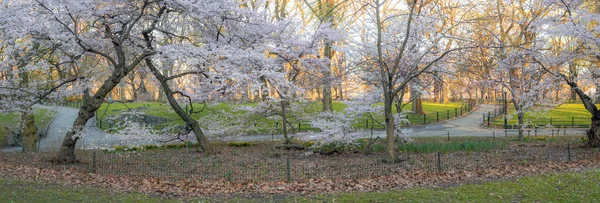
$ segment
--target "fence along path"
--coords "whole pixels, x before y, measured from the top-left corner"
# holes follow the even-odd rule
[[[481,115],[485,114],[499,107],[495,105],[481,104],[479,108],[462,117],[437,123],[421,126],[403,128],[403,132],[407,133],[410,137],[427,137],[438,136],[442,137],[446,136],[450,137],[455,136],[483,136],[487,137],[500,136],[516,136],[519,129],[499,129],[485,128],[481,126],[483,122]],[[57,113],[55,118],[49,127],[47,136],[39,141],[40,151],[54,151],[58,150],[66,132],[70,127],[78,114],[78,109],[70,107],[55,106],[57,107],[52,107]],[[95,118],[91,118],[86,125],[83,138],[78,141],[78,148],[94,148],[97,146],[118,146],[123,145],[117,137],[111,136],[104,132],[98,129],[94,126]],[[587,129],[565,129],[545,128],[543,129],[530,129],[525,131],[525,135],[585,135]],[[283,135],[279,134],[270,134],[266,135],[249,135],[232,138],[231,141],[262,141],[283,139]],[[375,130],[373,131],[364,131],[361,137],[365,138],[374,137],[385,137],[385,130]],[[295,135],[302,139],[311,139],[311,133],[304,133]],[[12,147],[14,148],[3,149],[2,152],[15,151],[21,151],[19,147]],[[129,143],[134,145],[145,144],[159,144],[155,142],[146,141],[146,143]]]
[[[462,117],[437,123],[421,126],[403,128],[402,131],[412,137],[434,137],[471,136],[493,137],[498,136],[516,136],[518,133],[518,129],[504,129],[488,128],[482,127],[483,122],[482,115],[493,111],[499,107],[498,105],[482,104],[475,110]],[[533,129],[525,129],[525,136],[548,135],[552,136],[553,135],[585,135],[587,129],[559,129],[555,128]],[[361,137],[365,138],[374,137],[385,137],[387,133],[383,130],[377,130],[373,131],[365,131]],[[239,141],[247,141],[271,139],[270,134],[269,136],[253,137],[251,136],[238,138]],[[310,139],[311,135],[304,135],[303,138]],[[275,134],[274,139],[282,138]]]

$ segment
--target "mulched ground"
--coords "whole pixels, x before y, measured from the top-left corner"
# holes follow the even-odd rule
[[[517,177],[555,171],[568,171],[600,167],[600,151],[596,149],[583,148],[581,143],[572,143],[573,139],[549,142],[512,142],[505,148],[486,151],[441,153],[438,160],[438,153],[402,153],[403,163],[383,163],[384,154],[377,153],[366,154],[353,152],[346,152],[329,155],[314,154],[301,150],[288,150],[273,148],[274,144],[262,144],[250,147],[222,147],[219,154],[207,155],[186,149],[176,150],[153,150],[131,153],[77,152],[80,164],[58,165],[46,161],[55,154],[51,153],[25,154],[21,153],[0,153],[0,176],[63,182],[69,184],[132,191],[164,196],[212,196],[289,194],[324,194],[352,191],[372,191],[421,186],[442,186],[468,182]],[[571,143],[569,152],[567,142]],[[290,181],[288,182],[288,163]]]

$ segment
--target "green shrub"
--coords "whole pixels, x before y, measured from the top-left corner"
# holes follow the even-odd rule
[[[0,147],[5,147],[7,144],[7,137],[6,137],[4,128],[1,125],[0,127]]]
[[[186,142],[174,144],[156,145],[145,145],[137,147],[121,146],[116,146],[112,149],[108,150],[105,151],[110,152],[117,152],[115,153],[123,152],[127,152],[142,151],[146,150],[167,149],[175,149],[190,148],[199,146],[199,144],[191,142]]]
[[[350,142],[352,143],[342,142],[337,142],[327,143],[314,145],[308,148],[312,149],[310,150],[316,151],[322,153],[331,153],[345,151],[352,151],[361,149],[362,146],[365,146],[360,144],[360,141]]]
[[[228,141],[227,146],[232,147],[247,147],[254,146],[257,144],[254,142],[229,142]]]
[[[398,147],[401,152],[423,153],[440,152],[445,152],[464,151],[468,152],[475,151],[488,151],[494,149],[498,149],[506,147],[506,142],[496,141],[453,141],[451,142],[435,142],[417,143],[413,143],[399,144]]]

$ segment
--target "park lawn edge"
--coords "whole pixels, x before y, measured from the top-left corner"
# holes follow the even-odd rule
[[[322,202],[391,202],[397,201],[440,202],[505,202],[509,201],[526,202],[561,202],[565,201],[590,202],[600,199],[600,188],[598,184],[600,180],[600,169],[594,168],[578,171],[556,172],[548,172],[531,176],[465,183],[459,183],[455,185],[436,187],[420,187],[400,189],[391,189],[386,191],[354,192],[329,195],[294,196],[279,195],[251,196],[227,198],[215,197],[189,198],[185,197],[173,198],[166,198],[134,192],[122,192],[100,188],[95,188],[83,186],[72,186],[53,182],[36,180],[24,180],[4,177],[0,177],[0,193],[5,201],[44,202],[61,201],[110,202],[114,201],[123,202],[179,202],[183,201],[206,202]]]
[[[334,195],[319,195],[307,197],[298,197],[288,198],[286,202],[392,202],[396,201],[407,202],[411,202],[415,201],[422,202],[557,202],[571,201],[580,202],[592,202],[600,199],[600,169],[595,168],[593,169],[585,169],[581,171],[557,172],[548,172],[536,175],[487,181],[481,181],[469,183],[460,183],[456,186],[442,187],[433,187],[429,188],[423,187],[400,189],[394,189],[386,191],[366,192],[357,192],[345,193]]]

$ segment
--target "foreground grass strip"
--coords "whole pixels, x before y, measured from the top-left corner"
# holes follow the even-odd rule
[[[445,188],[426,189],[422,188],[414,188],[399,190],[393,190],[385,192],[369,192],[365,193],[355,192],[335,195],[299,196],[288,198],[284,195],[245,197],[230,199],[222,199],[217,197],[197,199],[197,201],[222,202],[268,202],[272,201],[281,202],[414,202],[593,202],[600,199],[600,169],[594,169],[581,172],[550,173],[517,179],[513,181],[494,181],[481,184],[467,184]],[[179,199],[166,199],[135,193],[110,192],[105,189],[97,189],[60,185],[39,181],[28,181],[6,178],[0,178],[0,194],[2,201],[11,202],[165,202],[190,201]]]
[[[309,198],[304,198],[298,197],[287,200],[291,202],[313,202],[317,201],[330,202],[395,202],[399,201],[406,202],[511,202],[594,202],[600,200],[600,169],[595,169],[581,172],[551,173],[518,179],[515,181],[495,181],[482,184],[467,184],[459,186],[439,189],[433,189],[415,188],[382,192],[354,193],[349,193],[332,196],[317,196]]]
[[[1,202],[84,202],[166,202],[169,200],[156,197],[150,197],[142,194],[134,193],[130,193],[110,192],[104,189],[94,189],[70,186],[60,185],[39,181],[26,181],[14,179],[0,178],[0,196],[2,198]]]

